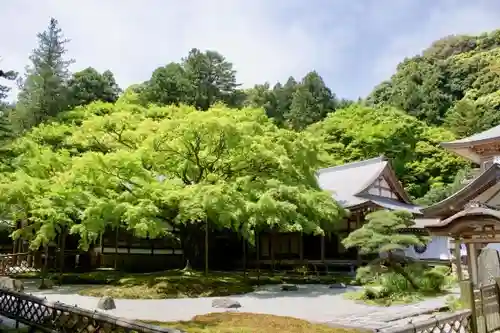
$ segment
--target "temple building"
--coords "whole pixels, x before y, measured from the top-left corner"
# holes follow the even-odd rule
[[[426,233],[424,228],[426,224],[432,221],[424,218],[420,207],[413,204],[398,179],[390,163],[384,156],[325,169],[318,170],[318,181],[321,188],[333,192],[333,198],[348,209],[361,220],[358,227],[362,225],[364,218],[369,212],[380,209],[399,210],[409,211],[414,216],[416,222],[412,232]],[[411,247],[405,250],[405,255],[417,259],[429,261],[450,261],[449,238],[445,236],[431,236],[431,241],[424,247],[415,248]]]
[[[338,202],[351,213],[334,232],[327,232],[325,236],[316,236],[297,233],[263,233],[259,234],[258,254],[251,259],[258,261],[259,266],[292,266],[302,263],[330,266],[360,266],[364,261],[354,250],[346,250],[342,245],[341,241],[352,231],[362,226],[368,213],[381,209],[398,210],[408,211],[416,217],[416,223],[413,232],[428,233],[424,228],[426,224],[435,220],[422,218],[421,208],[413,204],[398,179],[389,161],[384,156],[317,170],[317,178],[319,186],[324,190],[332,193],[332,198]],[[432,237],[432,241],[424,247],[406,249],[405,254],[416,259],[432,261],[450,261],[449,240],[447,236],[437,235]]]
[[[365,221],[366,215],[374,211],[383,209],[394,210],[403,210],[411,213],[415,218],[416,223],[410,232],[427,233],[425,226],[436,223],[436,217],[430,213],[428,218],[423,216],[421,207],[414,205],[398,179],[390,163],[384,156],[322,169],[316,172],[317,181],[320,188],[331,193],[333,198],[351,213],[338,225],[323,236],[319,236],[294,232],[287,233],[274,231],[261,232],[256,235],[255,246],[248,243],[236,233],[229,230],[210,230],[208,237],[208,260],[210,269],[223,270],[258,267],[262,268],[285,269],[309,264],[316,268],[327,269],[331,266],[336,270],[351,270],[373,259],[368,256],[360,256],[355,249],[345,249],[341,242],[351,232],[361,227]],[[66,253],[64,261],[65,270],[79,269],[86,270],[101,267],[106,267],[134,271],[149,271],[183,267],[188,257],[187,251],[193,251],[191,265],[195,268],[203,268],[206,236],[204,231],[195,228],[187,235],[181,235],[179,230],[170,227],[170,235],[156,239],[141,238],[134,236],[129,230],[108,228],[89,251],[78,250],[78,240],[75,235],[68,235],[53,242],[49,250],[48,256],[54,259],[54,266],[59,264],[55,258],[59,248]],[[430,243],[423,247],[412,247],[405,250],[406,256],[428,261],[450,261],[449,240],[448,233],[434,234]],[[18,245],[14,245],[13,252],[23,252]],[[430,206],[426,211],[439,210]]]
[[[489,244],[500,243],[500,125],[485,131],[456,141],[441,143],[442,147],[461,156],[479,166],[478,174],[470,181],[465,184],[463,188],[447,198],[431,206],[425,208],[421,211],[427,219],[433,219],[435,221],[424,226],[433,235],[447,236],[454,239],[456,258],[460,254],[461,243],[467,246],[469,274],[474,284],[478,283],[478,272],[477,257],[481,249]],[[461,265],[457,261],[457,266]]]

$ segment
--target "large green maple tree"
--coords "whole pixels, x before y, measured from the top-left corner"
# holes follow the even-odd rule
[[[97,102],[61,115],[59,122],[38,126],[18,141],[17,171],[4,175],[0,185],[0,202],[11,219],[28,221],[22,233],[33,235],[32,244],[35,248],[50,241],[64,228],[80,236],[82,248],[88,248],[107,227],[120,227],[133,231],[137,236],[154,238],[169,232],[167,225],[174,225],[187,238],[191,233],[215,229],[232,229],[251,242],[255,230],[267,229],[313,233],[321,233],[343,217],[344,211],[331,197],[329,193],[321,191],[316,184],[314,173],[319,165],[319,144],[312,135],[278,128],[266,115],[263,110],[247,108],[236,112],[218,104],[205,112],[199,112],[194,107],[178,106],[144,108],[124,103],[113,104]]]

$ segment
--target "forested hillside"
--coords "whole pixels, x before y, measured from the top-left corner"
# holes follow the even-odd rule
[[[367,99],[369,105],[392,105],[432,125],[444,126],[460,136],[467,136],[473,133],[487,129],[500,123],[500,117],[498,112],[500,108],[500,30],[478,36],[455,36],[447,37],[437,41],[419,55],[405,60],[399,64],[397,71],[390,80],[382,83],[376,87]]]
[[[13,106],[2,101],[1,144],[0,205],[5,218],[30,221],[29,227],[21,232],[32,235],[35,246],[47,243],[61,227],[80,234],[85,245],[97,237],[106,225],[124,226],[141,235],[157,235],[163,222],[176,223],[187,231],[202,222],[232,228],[249,238],[251,229],[275,227],[318,233],[343,216],[343,210],[318,188],[313,178],[316,168],[385,155],[392,159],[396,172],[411,196],[426,204],[434,202],[458,188],[470,165],[464,160],[441,149],[438,144],[500,124],[500,31],[478,36],[453,36],[437,41],[420,55],[404,60],[390,80],[382,83],[365,99],[350,101],[337,96],[315,70],[300,78],[291,77],[285,82],[259,84],[243,90],[231,62],[217,51],[193,49],[184,58],[157,68],[146,81],[121,89],[110,71],[100,72],[91,67],[73,73],[68,70],[73,60],[66,57],[66,39],[56,20],[52,18],[46,31],[38,34],[38,44],[31,55],[26,73],[20,76],[20,92]],[[15,79],[19,74],[4,68],[0,80]],[[9,89],[0,85],[0,98],[4,100]]]

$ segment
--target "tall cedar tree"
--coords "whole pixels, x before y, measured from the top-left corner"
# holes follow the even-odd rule
[[[192,49],[183,61],[183,67],[192,89],[190,96],[191,102],[189,104],[193,105],[200,110],[206,110],[212,105],[217,102],[223,102],[231,106],[231,102],[239,84],[236,83],[236,72],[233,68],[232,63],[228,62],[220,53],[213,51],[202,52],[197,49]]]
[[[296,88],[296,89],[292,96],[289,112],[285,114],[285,118],[289,126],[296,130],[301,130],[308,126],[325,118],[327,114],[335,110],[337,102],[335,96],[325,84],[319,73],[313,71],[307,74]]]
[[[37,34],[38,42],[38,47],[34,49],[30,58],[32,65],[27,67],[24,81],[21,84],[21,90],[19,94],[15,117],[14,118],[19,129],[26,129],[38,124],[48,118],[55,116],[68,107],[68,94],[67,83],[69,75],[68,66],[74,61],[64,59],[66,51],[65,45],[70,41],[63,36],[62,30],[59,28],[57,19],[51,18],[48,28],[44,32]]]

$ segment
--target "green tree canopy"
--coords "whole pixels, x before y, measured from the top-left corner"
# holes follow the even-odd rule
[[[26,220],[30,222],[22,232],[35,235],[32,241],[34,247],[44,244],[63,226],[80,235],[83,247],[89,246],[107,226],[122,226],[141,236],[157,237],[166,231],[165,224],[174,224],[179,228],[193,228],[208,220],[213,228],[231,228],[250,240],[254,229],[296,230],[311,233],[322,233],[342,218],[344,211],[327,193],[317,189],[314,173],[319,164],[318,141],[308,133],[299,133],[277,128],[261,110],[248,108],[237,112],[222,106],[215,106],[206,112],[200,113],[195,108],[184,106],[156,107],[145,108],[135,105],[98,102],[60,115],[60,122],[39,125],[16,142],[18,153],[15,172],[4,174],[0,186],[0,201],[5,213],[11,218]]]
[[[451,183],[456,173],[468,164],[464,160],[440,148],[438,143],[454,140],[453,134],[441,128],[431,127],[399,110],[389,107],[373,108],[357,104],[353,104],[349,107],[329,115],[325,120],[309,127],[307,131],[322,138],[323,146],[325,154],[324,165],[336,165],[384,155],[391,159],[395,172],[409,193],[414,197],[421,197],[436,183]]]
[[[68,82],[68,102],[70,108],[77,106],[86,105],[98,100],[106,102],[116,102],[121,91],[115,80],[113,73],[108,70],[104,71],[102,74],[92,67],[89,67],[81,71],[72,74],[72,75]]]
[[[150,79],[144,83],[144,88],[141,92],[141,100],[143,104],[153,103],[161,105],[178,104],[182,103],[194,106],[200,110],[206,110],[218,101],[237,108],[243,104],[245,96],[236,88],[240,85],[236,82],[236,73],[232,64],[222,55],[215,51],[207,51],[203,52],[194,47],[185,58],[179,63],[172,62],[163,67],[156,68]]]

